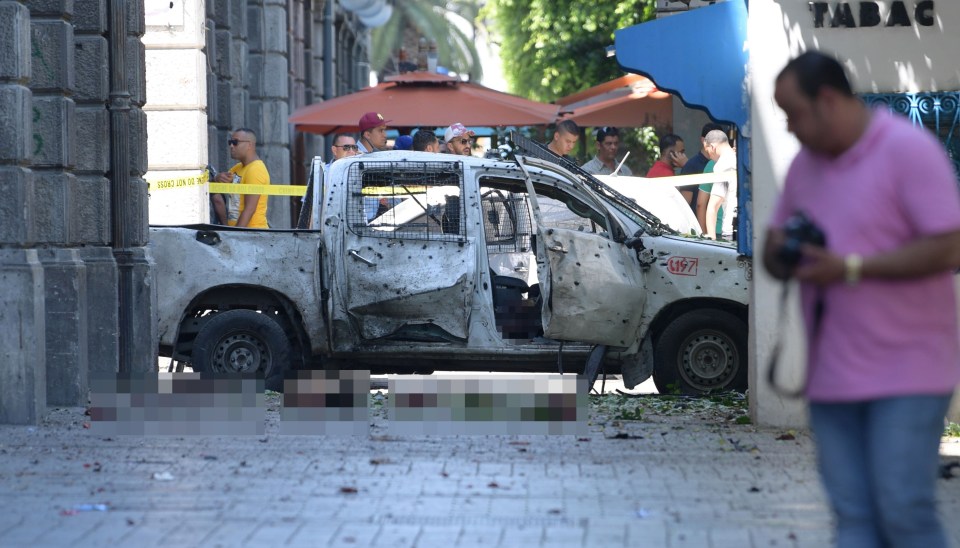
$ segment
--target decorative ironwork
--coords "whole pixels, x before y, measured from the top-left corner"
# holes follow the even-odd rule
[[[936,92],[885,94],[864,94],[863,98],[868,106],[875,107],[883,106],[891,111],[905,116],[915,125],[926,127],[936,135],[944,146],[958,176],[960,178],[960,107],[960,91]]]

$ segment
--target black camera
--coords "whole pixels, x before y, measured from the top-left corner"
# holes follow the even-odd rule
[[[791,271],[796,268],[802,257],[802,247],[805,243],[823,248],[826,244],[826,237],[823,231],[802,212],[797,212],[788,218],[784,225],[785,240],[778,253],[779,260]]]

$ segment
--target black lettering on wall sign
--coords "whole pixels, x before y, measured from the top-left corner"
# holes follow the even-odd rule
[[[881,21],[879,6],[876,2],[860,2],[859,19],[859,27],[874,27],[879,25]]]
[[[823,28],[825,16],[828,14],[828,4],[825,2],[810,2],[809,7],[813,13],[814,19],[814,28]]]
[[[856,28],[856,24],[852,12],[848,3],[845,2],[838,4],[835,10],[831,26],[835,28],[839,27]]]
[[[934,18],[933,14],[934,8],[934,0],[924,0],[917,3],[914,16],[917,23],[921,26],[934,26]]]
[[[887,27],[900,26],[911,26],[911,22],[907,11],[903,1],[898,0],[892,3],[889,15],[888,16],[886,24]]]

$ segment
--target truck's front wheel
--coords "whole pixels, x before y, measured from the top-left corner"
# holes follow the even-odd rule
[[[660,394],[668,394],[678,391],[683,394],[697,395],[722,390],[744,391],[747,387],[747,326],[743,320],[731,313],[714,309],[693,310],[676,318],[661,332],[656,342],[654,360],[654,381]]]
[[[288,369],[290,360],[290,344],[282,328],[268,316],[251,310],[239,309],[219,312],[202,326],[195,339],[192,356],[193,367],[196,371],[220,373],[254,373],[259,371],[264,375],[266,389],[282,391],[284,372]]]

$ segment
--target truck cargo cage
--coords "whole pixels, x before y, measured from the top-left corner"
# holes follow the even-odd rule
[[[462,167],[460,162],[361,161],[350,165],[347,177],[349,196],[347,211],[347,220],[350,230],[358,235],[386,238],[405,238],[435,241],[464,241],[466,236],[463,206],[460,198],[463,190]]]

